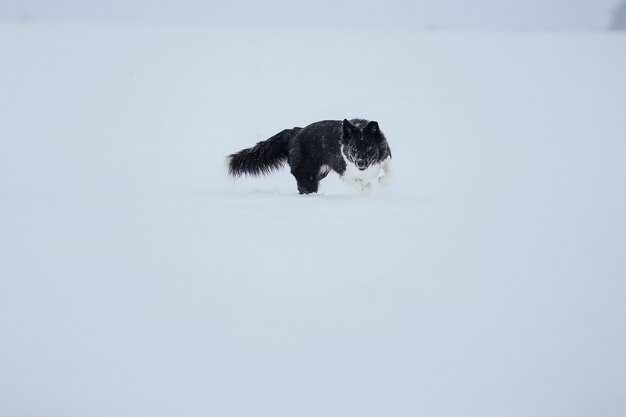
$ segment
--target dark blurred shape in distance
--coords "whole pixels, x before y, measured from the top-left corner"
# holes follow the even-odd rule
[[[626,30],[626,1],[620,4],[615,10],[613,14],[613,21],[610,28],[612,30]]]

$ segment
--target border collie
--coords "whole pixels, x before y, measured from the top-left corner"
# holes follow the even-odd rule
[[[344,120],[342,121],[321,121],[313,123],[304,128],[297,127],[284,130],[264,141],[259,142],[254,146],[230,155],[227,159],[229,174],[236,178],[245,174],[255,176],[268,174],[282,167],[287,162],[297,182],[297,187],[300,194],[316,193],[320,182],[331,170],[336,172],[340,178],[353,186],[362,194],[367,194],[373,187],[371,181],[377,178],[381,185],[387,185],[391,178],[391,152],[386,139],[377,122],[360,119]],[[378,178],[382,168],[384,175]]]

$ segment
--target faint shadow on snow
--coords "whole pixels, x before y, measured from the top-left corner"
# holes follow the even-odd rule
[[[343,194],[331,194],[321,193],[302,195],[296,192],[288,192],[275,187],[270,189],[256,189],[243,192],[239,191],[222,191],[216,194],[221,197],[248,199],[249,198],[269,199],[282,198],[291,200],[298,199],[327,200],[360,200],[368,197],[352,194],[347,193]]]

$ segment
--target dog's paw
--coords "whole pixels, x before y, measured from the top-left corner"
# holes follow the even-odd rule
[[[384,187],[387,187],[393,180],[393,178],[391,174],[388,173],[378,178],[379,184]]]
[[[363,196],[367,196],[371,191],[373,188],[373,184],[368,182],[367,183],[360,180],[356,181],[355,182],[355,187],[359,194]]]

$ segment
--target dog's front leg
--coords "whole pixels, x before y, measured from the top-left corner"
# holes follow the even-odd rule
[[[361,179],[355,178],[350,178],[342,176],[340,178],[354,187],[361,195],[365,195],[369,194],[369,193],[373,187],[372,183],[362,181]]]
[[[391,158],[389,157],[383,162],[382,167],[384,173],[378,180],[382,187],[383,186],[388,186],[391,182],[393,179],[393,174],[391,166]]]

